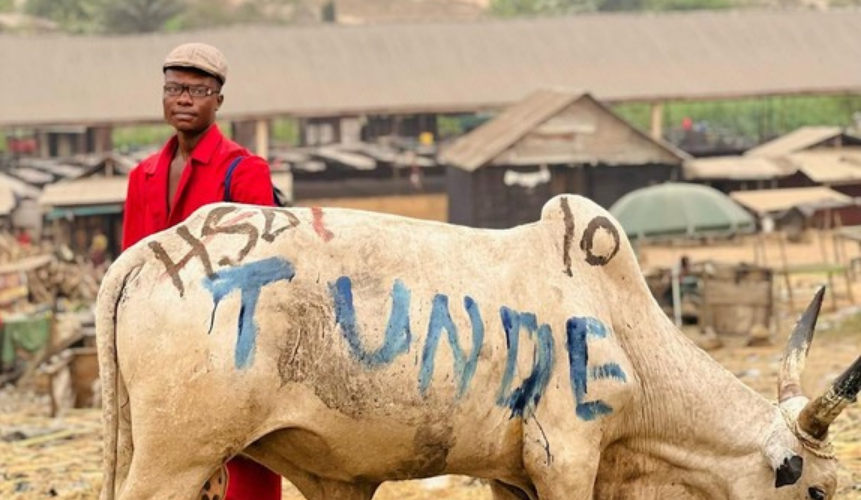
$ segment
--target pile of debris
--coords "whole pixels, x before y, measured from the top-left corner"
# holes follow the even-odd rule
[[[6,309],[4,302],[12,302],[12,300],[4,301],[3,294],[10,284],[5,275],[22,273],[26,273],[26,283],[12,283],[19,285],[27,284],[29,297],[27,301],[37,304],[49,303],[59,297],[78,302],[93,302],[98,292],[98,284],[105,269],[95,267],[80,256],[76,256],[66,247],[54,247],[50,242],[36,243],[22,243],[12,235],[6,232],[0,232],[0,307]]]
[[[98,292],[98,287],[106,266],[97,267],[75,255],[67,248],[54,246],[48,242],[23,242],[7,233],[0,232],[0,365],[0,385],[41,380],[41,391],[50,395],[53,416],[71,408],[91,407],[98,404],[93,395],[99,392],[93,385],[98,378],[92,309]]]
[[[82,261],[80,257],[76,258],[67,256],[53,257],[44,265],[34,269],[27,274],[30,297],[32,302],[39,303],[48,303],[60,298],[79,303],[91,303],[95,301],[103,271],[96,269],[90,264]]]

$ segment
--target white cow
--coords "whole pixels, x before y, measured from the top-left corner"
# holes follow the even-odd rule
[[[821,300],[821,291],[793,334],[781,372],[779,405],[760,397],[696,347],[670,323],[647,289],[629,244],[616,222],[602,208],[579,196],[559,196],[546,203],[539,222],[506,230],[481,230],[350,210],[280,209],[219,204],[198,210],[185,224],[149,237],[124,253],[111,268],[100,291],[97,320],[105,419],[105,480],[101,500],[192,500],[208,477],[237,453],[249,456],[291,480],[308,499],[369,500],[383,481],[459,473],[489,480],[496,499],[586,500],[591,499],[832,499],[836,488],[835,463],[828,440],[828,426],[859,390],[859,361],[825,395],[811,403],[801,394],[799,380]]]

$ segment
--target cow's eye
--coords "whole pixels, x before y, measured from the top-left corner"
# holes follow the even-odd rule
[[[826,500],[826,495],[825,491],[820,488],[816,487],[810,487],[808,490],[809,497],[813,500]]]

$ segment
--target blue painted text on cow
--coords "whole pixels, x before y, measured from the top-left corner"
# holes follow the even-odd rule
[[[236,367],[240,369],[247,368],[253,359],[258,329],[254,316],[261,288],[268,284],[283,280],[291,281],[295,274],[294,268],[291,263],[281,258],[275,257],[250,263],[241,266],[221,270],[211,277],[204,278],[204,285],[213,295],[214,303],[212,323],[214,323],[215,312],[221,300],[235,290],[239,290],[241,295],[240,310],[238,321],[238,332],[234,359]]]
[[[464,297],[464,306],[470,318],[472,329],[472,350],[468,358],[461,347],[457,329],[451,317],[448,296],[438,293],[434,298],[428,328],[428,333],[422,356],[419,378],[419,388],[422,395],[427,395],[434,371],[436,353],[439,343],[439,339],[443,329],[447,331],[447,338],[452,350],[454,361],[454,374],[459,379],[457,394],[457,399],[463,396],[474,374],[484,339],[484,326],[477,303],[469,296]]]
[[[400,280],[395,281],[391,294],[392,306],[382,346],[374,351],[368,351],[362,343],[353,301],[351,280],[347,277],[341,276],[330,287],[334,302],[336,320],[349,347],[351,355],[369,367],[376,367],[391,363],[394,358],[410,349],[411,335],[409,316],[410,292]]]
[[[534,313],[516,311],[504,306],[499,310],[506,341],[507,351],[506,366],[496,398],[496,404],[511,409],[511,417],[531,417],[544,394],[553,372],[555,344],[551,327],[540,323]],[[340,328],[352,357],[369,368],[377,368],[391,364],[398,356],[409,352],[412,339],[409,314],[412,293],[401,280],[396,280],[391,291],[392,306],[382,344],[378,349],[370,351],[363,343],[357,321],[350,277],[342,276],[329,285],[333,297],[336,323]],[[474,376],[485,338],[485,326],[476,301],[469,296],[464,296],[464,307],[470,319],[472,330],[472,348],[469,356],[464,352],[459,331],[451,316],[448,295],[438,294],[433,298],[424,347],[422,351],[418,381],[419,391],[423,397],[428,395],[436,366],[435,360],[443,329],[452,351],[454,376],[457,383],[456,399],[461,398],[468,390]],[[608,328],[597,319],[589,317],[573,317],[566,321],[570,384],[576,405],[575,412],[578,418],[589,421],[612,412],[612,408],[602,400],[586,401],[589,380],[610,379],[626,382],[628,377],[619,365],[612,362],[589,367],[588,339],[605,339],[608,335]],[[511,389],[517,372],[522,330],[534,344],[531,369],[519,386]]]
[[[535,314],[531,313],[520,313],[503,306],[500,310],[501,320],[505,331],[508,350],[508,356],[502,382],[497,398],[497,404],[507,406],[512,410],[511,417],[528,415],[533,412],[548,384],[553,367],[553,340],[551,328],[546,323],[539,326]],[[531,372],[521,385],[514,390],[510,389],[512,380],[516,370],[521,326],[525,329],[529,337],[536,342]]]
[[[593,367],[590,371],[588,365],[589,360],[588,337],[601,338],[607,337],[607,328],[598,319],[587,317],[572,317],[566,322],[567,344],[569,359],[569,370],[571,385],[576,405],[576,413],[579,418],[589,421],[612,412],[612,408],[602,400],[585,401],[588,390],[588,379],[612,378],[624,382],[628,381],[626,375],[620,366],[615,363],[609,363]]]

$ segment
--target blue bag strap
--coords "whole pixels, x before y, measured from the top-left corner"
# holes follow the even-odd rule
[[[229,166],[225,177],[224,184],[224,194],[223,201],[228,202],[232,201],[230,195],[230,186],[233,173],[235,169],[238,165],[244,158],[244,156],[239,156],[233,160]]]

